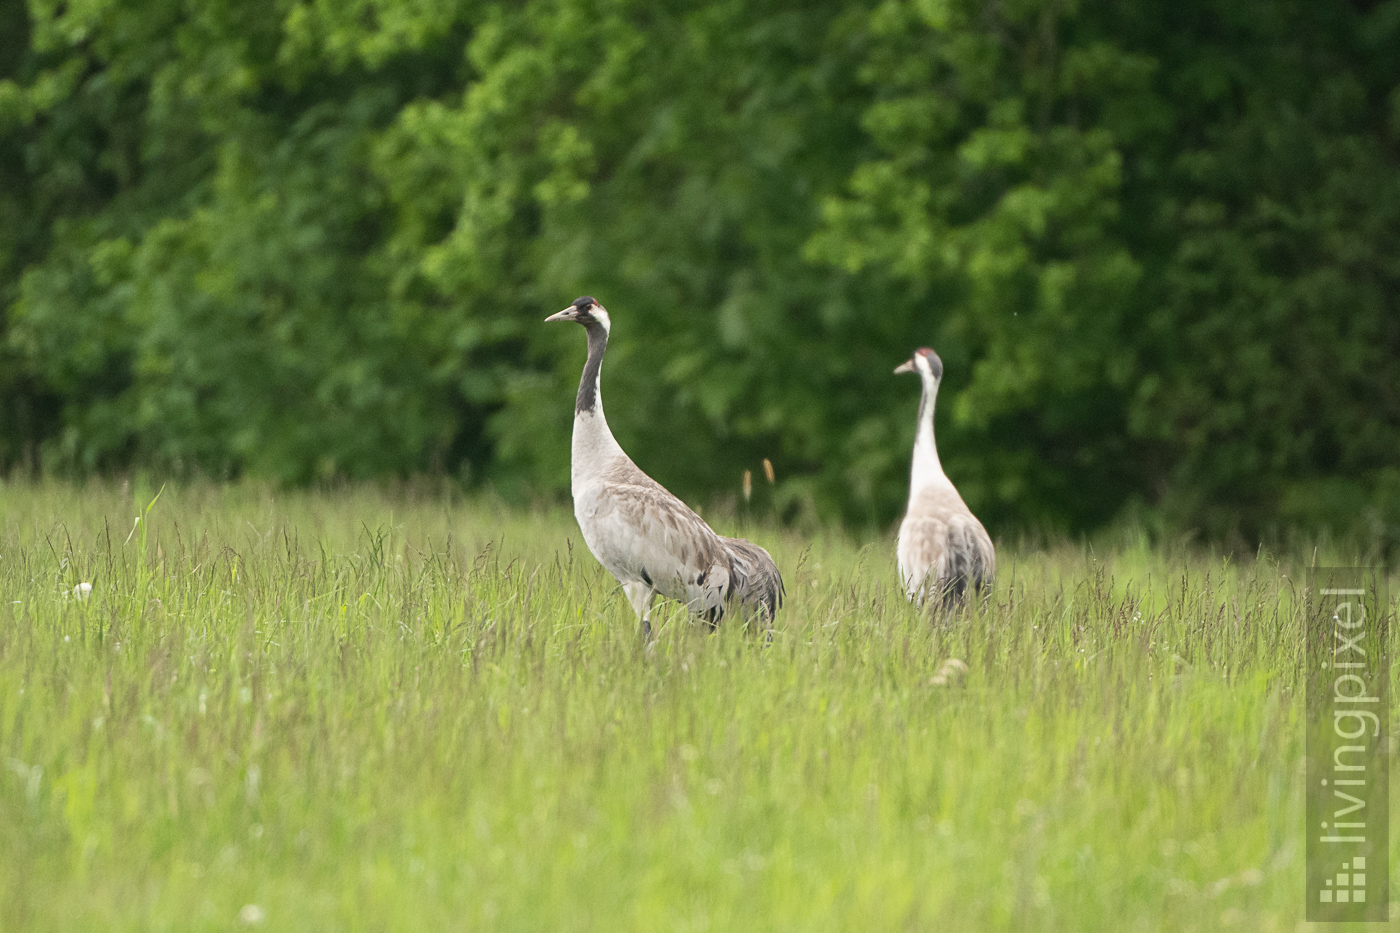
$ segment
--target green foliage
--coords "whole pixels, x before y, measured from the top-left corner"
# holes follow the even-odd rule
[[[772,645],[727,623],[710,636],[674,603],[660,607],[660,637],[648,652],[618,586],[585,552],[567,509],[523,513],[426,494],[272,494],[248,485],[130,489],[3,486],[0,490],[0,929],[47,931],[232,929],[251,916],[272,930],[1136,930],[1296,929],[1303,913],[1301,623],[1296,576],[1313,549],[1280,563],[1116,545],[1001,554],[995,600],[957,624],[932,624],[901,597],[888,536],[861,547],[840,534],[742,529],[771,549],[789,584]]]
[[[1389,49],[1400,35],[1400,4],[1381,4],[1362,17],[1353,4],[1281,4],[1279,20],[1251,16],[1241,7],[1219,12],[1186,35],[1191,43],[1163,55],[1165,72],[1176,76],[1169,108],[1171,135],[1143,150],[1137,182],[1156,209],[1135,233],[1142,255],[1158,243],[1141,301],[1143,375],[1131,412],[1135,434],[1159,451],[1146,474],[1168,516],[1193,522],[1217,534],[1235,524],[1251,532],[1271,523],[1309,527],[1350,522],[1394,543],[1400,540],[1397,459],[1400,448],[1400,319],[1400,255],[1391,245],[1400,229],[1400,173],[1397,161],[1400,121],[1393,107],[1397,75]]]
[[[285,480],[448,471],[522,498],[566,489],[570,396],[583,341],[539,321],[580,293],[597,294],[617,322],[603,391],[615,432],[646,470],[691,499],[728,498],[765,456],[778,466],[775,505],[785,517],[837,516],[856,525],[888,523],[903,501],[916,388],[888,372],[917,345],[936,346],[948,366],[938,425],[948,471],[990,527],[1089,528],[1128,514],[1218,537],[1322,526],[1400,542],[1400,260],[1400,96],[1391,51],[1400,35],[1400,0],[1369,6],[1297,2],[1078,5],[1064,0],[825,2],[558,0],[486,4],[368,0],[352,3],[217,0],[189,10],[128,0],[62,4],[0,0],[0,210],[14,221],[0,225],[0,458],[78,472],[134,465]]]

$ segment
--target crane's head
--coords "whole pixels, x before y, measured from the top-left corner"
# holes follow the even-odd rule
[[[938,355],[932,349],[924,347],[916,350],[911,359],[895,368],[894,373],[908,373],[913,372],[929,376],[936,381],[941,381],[943,374],[943,364]]]
[[[568,307],[546,318],[545,322],[572,321],[588,327],[592,325],[601,325],[605,331],[610,330],[610,320],[607,312],[597,300],[590,296],[583,296],[578,298]]]

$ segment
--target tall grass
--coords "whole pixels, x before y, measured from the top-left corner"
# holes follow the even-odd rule
[[[906,605],[896,586],[891,544],[748,530],[773,551],[789,586],[772,645],[732,624],[712,636],[673,606],[662,611],[659,640],[647,651],[623,595],[587,553],[567,510],[522,513],[419,493],[274,494],[250,487],[200,487],[157,490],[18,484],[0,488],[0,922],[2,930],[608,930],[1137,930],[1294,929],[1301,919],[1303,879],[1299,603],[1304,560],[1234,559],[1187,551],[1156,553],[1141,543],[1001,553],[995,599],[960,619],[931,621]]]

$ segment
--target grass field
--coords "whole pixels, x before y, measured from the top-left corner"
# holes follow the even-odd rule
[[[711,636],[671,607],[650,653],[620,592],[587,552],[567,509],[525,513],[422,493],[275,494],[249,487],[167,489],[138,524],[156,489],[0,486],[0,930],[676,930],[1293,930],[1301,924],[1303,869],[1298,591],[1310,555],[1242,560],[1130,543],[1002,551],[994,602],[958,621],[932,624],[906,605],[895,586],[891,538],[863,542],[748,528],[784,569],[789,594],[771,646],[732,625]]]

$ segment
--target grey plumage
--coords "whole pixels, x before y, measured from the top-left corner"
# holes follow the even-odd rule
[[[979,593],[992,585],[995,571],[995,552],[990,538],[941,468],[934,436],[934,413],[937,390],[943,374],[942,362],[932,350],[924,348],[894,371],[919,373],[923,388],[911,472],[910,495],[905,517],[900,528],[897,547],[898,567],[909,599],[920,604],[933,597],[949,607],[964,604],[971,590]]]
[[[620,448],[607,425],[600,392],[601,366],[611,324],[606,310],[591,297],[583,297],[546,320],[575,322],[584,326],[588,339],[588,354],[576,402],[571,459],[571,481],[576,517],[589,550],[621,583],[646,635],[651,636],[650,611],[657,594],[678,600],[713,625],[730,609],[756,613],[770,626],[783,595],[781,576],[767,551],[750,542],[718,536],[701,517],[644,472]]]
[[[720,537],[731,555],[731,570],[732,584],[736,598],[744,605],[757,607],[770,625],[785,596],[785,590],[781,576],[773,560],[766,550],[744,539]]]

